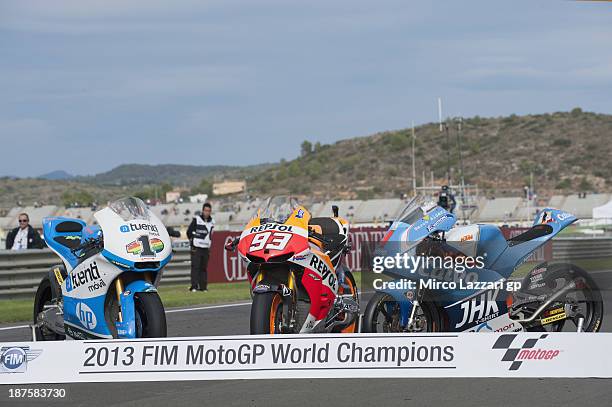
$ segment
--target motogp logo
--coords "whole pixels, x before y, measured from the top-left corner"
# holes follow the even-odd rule
[[[504,334],[499,337],[491,349],[498,349],[505,350],[501,360],[503,362],[510,362],[509,371],[517,371],[525,361],[529,360],[546,362],[555,358],[560,355],[560,350],[546,347],[544,348],[536,347],[538,342],[547,338],[549,334],[544,334],[535,338],[528,338],[521,345],[519,341],[518,347],[512,345],[514,340],[519,335],[513,334]]]

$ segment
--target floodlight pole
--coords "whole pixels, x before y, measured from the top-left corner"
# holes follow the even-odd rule
[[[440,132],[446,132],[446,139],[447,161],[447,184],[450,188],[451,183],[450,164],[450,146],[449,133],[448,124],[442,121],[442,99],[438,97],[438,108],[439,120]]]
[[[415,197],[417,194],[416,176],[415,153],[415,134],[414,121],[412,121],[412,172],[413,192]]]
[[[462,147],[461,143],[462,129],[462,117],[459,117],[457,127],[457,143],[459,159],[460,171],[461,195],[462,206],[462,210],[464,221],[466,221],[465,212],[465,186],[463,166],[462,155]]]

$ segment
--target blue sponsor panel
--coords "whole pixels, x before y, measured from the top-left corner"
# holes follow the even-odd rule
[[[93,298],[81,299],[68,297],[64,297],[64,307],[65,311],[64,318],[66,322],[89,333],[94,335],[109,336],[111,332],[104,317],[104,304],[106,295],[104,294]]]

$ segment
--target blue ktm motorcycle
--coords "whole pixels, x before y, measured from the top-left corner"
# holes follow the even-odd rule
[[[551,264],[544,262],[530,269],[521,280],[510,279],[511,275],[536,251],[566,227],[578,219],[573,215],[556,209],[544,209],[538,213],[532,227],[519,235],[507,239],[496,225],[478,224],[455,227],[456,219],[454,215],[421,197],[416,197],[410,202],[391,226],[374,256],[372,279],[362,275],[362,284],[372,284],[376,291],[366,306],[363,318],[364,332],[464,332],[571,331],[597,332],[601,327],[603,315],[603,303],[600,291],[595,282],[586,271],[572,264],[562,263]]]
[[[46,243],[62,260],[63,264],[54,266],[39,284],[34,303],[34,340],[60,340],[67,339],[165,337],[167,333],[165,311],[156,289],[162,274],[162,268],[171,260],[172,248],[168,232],[160,220],[138,198],[124,198],[93,214],[99,225],[88,226],[82,220],[60,217],[44,218],[43,230]]]

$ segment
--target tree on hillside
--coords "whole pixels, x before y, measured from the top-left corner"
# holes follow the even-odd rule
[[[213,185],[212,182],[205,178],[203,178],[198,186],[194,187],[190,191],[192,195],[199,194],[207,194],[209,197],[212,196]]]
[[[301,156],[306,156],[312,153],[312,149],[313,147],[312,143],[306,140],[302,142],[301,147]]]
[[[74,206],[81,207],[91,206],[94,201],[93,195],[86,191],[80,190],[74,190],[70,191],[63,192],[62,199],[63,203],[65,207],[70,207]]]

